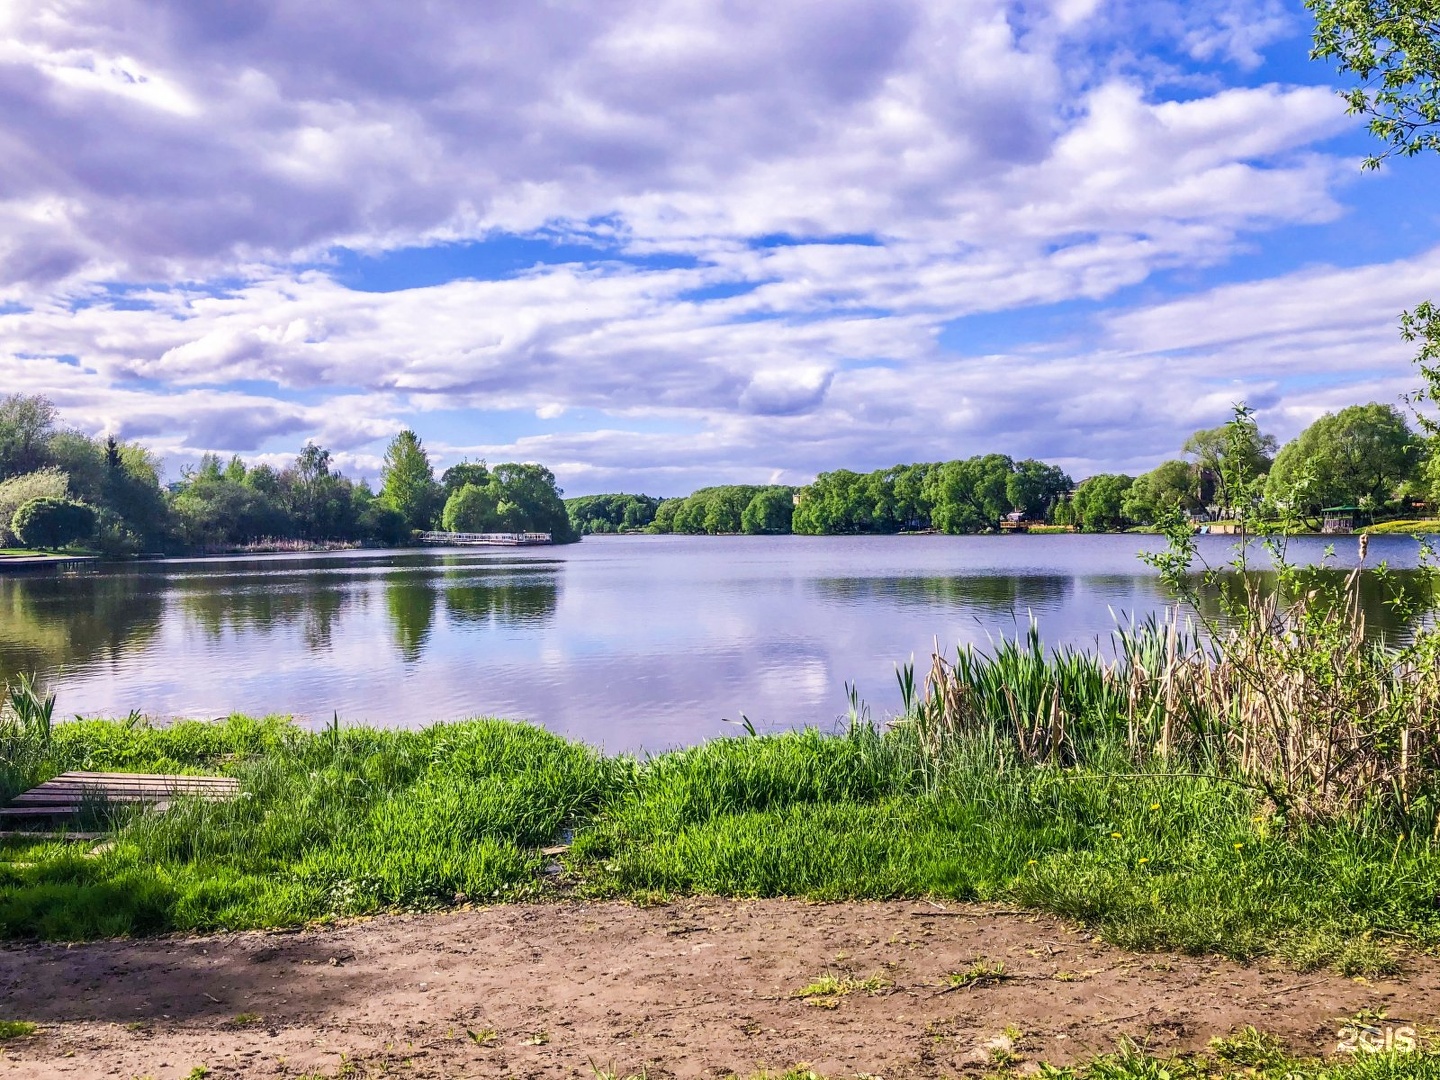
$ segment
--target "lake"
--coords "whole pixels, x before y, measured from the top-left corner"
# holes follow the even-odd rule
[[[808,724],[832,726],[845,709],[844,683],[853,682],[878,716],[899,707],[894,667],[913,656],[923,669],[936,640],[945,651],[1023,629],[1033,614],[1049,644],[1085,644],[1108,638],[1117,620],[1161,611],[1168,598],[1136,552],[1160,544],[1153,536],[1066,535],[973,537],[592,537],[577,545],[551,548],[372,551],[103,564],[71,576],[0,575],[0,678],[37,671],[58,694],[57,714],[215,717],[232,712],[292,714],[303,719],[411,726],[480,714],[526,719],[610,750],[662,749],[736,731],[722,721],[747,715],[761,731]],[[1413,568],[1418,545],[1408,537],[1374,537],[1369,561]],[[1373,627],[1398,631],[1373,588],[1366,593]],[[1213,563],[1227,560],[1230,539],[1206,536],[1201,548]],[[1295,542],[1291,553],[1318,559],[1325,542],[1309,537]],[[1338,565],[1353,565],[1355,541],[1338,540]]]

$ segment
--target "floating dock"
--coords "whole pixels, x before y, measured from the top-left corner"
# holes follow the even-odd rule
[[[446,546],[531,546],[548,545],[552,543],[552,534],[537,532],[511,533],[470,533],[430,531],[420,537],[421,543]]]

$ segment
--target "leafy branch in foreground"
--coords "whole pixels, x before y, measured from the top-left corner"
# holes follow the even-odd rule
[[[1305,0],[1316,21],[1311,58],[1336,61],[1340,73],[1357,75],[1361,84],[1343,92],[1350,114],[1367,116],[1369,132],[1386,145],[1383,151],[1364,160],[1365,169],[1374,169],[1390,155],[1413,156],[1427,150],[1440,151],[1440,0]]]

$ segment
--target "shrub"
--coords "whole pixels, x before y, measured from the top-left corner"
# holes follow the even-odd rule
[[[95,528],[95,511],[87,505],[70,499],[49,497],[30,499],[16,511],[11,523],[11,530],[26,548],[62,548],[90,536]]]
[[[33,499],[46,497],[61,499],[67,497],[69,486],[68,473],[56,468],[47,468],[16,476],[0,482],[0,546],[13,546],[18,542],[10,527],[16,511],[23,505]]]

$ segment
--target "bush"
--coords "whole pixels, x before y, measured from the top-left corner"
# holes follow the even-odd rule
[[[48,468],[16,476],[0,482],[0,546],[12,546],[18,542],[10,527],[17,510],[32,499],[47,497],[61,499],[67,496],[69,489],[69,479],[66,472],[55,468]]]
[[[15,513],[11,523],[11,529],[24,547],[32,548],[62,548],[90,536],[94,531],[96,519],[94,508],[73,500],[46,496],[32,499],[23,504]]]

